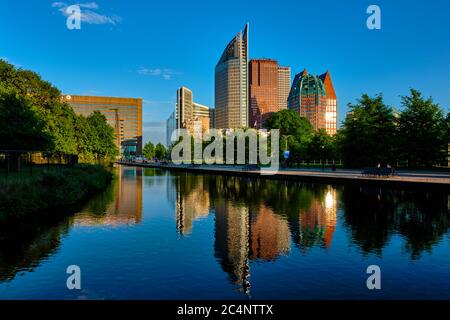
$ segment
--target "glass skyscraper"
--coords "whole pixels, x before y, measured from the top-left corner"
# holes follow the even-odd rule
[[[226,47],[215,69],[215,124],[217,128],[222,129],[248,127],[248,39],[249,25],[247,24],[244,30],[239,32]]]

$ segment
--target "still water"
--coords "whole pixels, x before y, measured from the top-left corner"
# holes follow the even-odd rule
[[[91,201],[77,214],[27,230],[4,232],[0,236],[0,299],[383,299],[450,299],[450,217],[449,194],[439,192],[388,190],[361,187],[337,186],[170,172],[153,169],[117,168],[117,178],[108,190]],[[366,268],[371,265],[380,265],[382,291],[369,291],[366,285]],[[66,286],[68,265],[78,265],[81,269],[81,290],[69,291]]]

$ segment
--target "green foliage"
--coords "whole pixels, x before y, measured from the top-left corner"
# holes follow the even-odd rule
[[[395,129],[393,109],[385,105],[381,94],[372,98],[365,94],[354,104],[349,104],[350,111],[339,134],[338,140],[345,165],[351,167],[375,166],[379,163],[392,163],[395,158],[394,152],[395,144]]]
[[[165,146],[160,143],[158,143],[155,148],[155,157],[158,159],[165,159],[167,156],[167,151],[165,147]]]
[[[311,140],[313,135],[313,128],[309,121],[305,118],[300,116],[298,113],[293,110],[283,110],[273,114],[265,123],[264,127],[269,130],[276,129],[280,129],[280,153],[286,149],[291,151],[291,158],[306,157],[306,147]]]
[[[76,205],[81,201],[105,189],[110,183],[113,176],[111,172],[100,166],[85,165],[81,166],[61,168],[57,170],[45,170],[35,174],[32,178],[26,179],[13,179],[2,182],[2,188],[0,188],[0,222],[12,219],[21,219],[40,214],[48,214],[52,212],[57,212],[56,209],[67,208]]]
[[[40,119],[27,100],[19,96],[15,91],[9,89],[5,89],[0,85],[0,149],[15,150],[40,150],[48,148],[52,146],[51,136],[44,130],[45,122]]]
[[[31,71],[19,69],[0,59],[0,83],[2,99],[2,123],[10,123],[1,128],[5,140],[11,141],[5,146],[3,140],[0,148],[24,149],[46,151],[54,155],[69,154],[78,156],[80,161],[91,162],[107,159],[112,159],[119,153],[115,144],[114,129],[108,125],[105,117],[100,114],[94,114],[87,118],[77,116],[69,105],[61,101],[61,92],[47,81],[42,80],[39,75]]]
[[[335,143],[335,139],[329,135],[327,133],[325,129],[321,129],[315,132],[310,142],[307,146],[307,157],[314,160],[327,160],[335,159],[336,157]]]
[[[446,120],[442,111],[439,105],[433,103],[432,98],[424,99],[419,91],[412,89],[409,96],[402,97],[402,105],[404,109],[397,120],[398,144],[399,158],[408,160],[409,165],[414,167],[420,165],[429,166],[439,162],[443,162],[447,156],[448,144],[448,120]]]
[[[146,143],[143,149],[143,154],[147,159],[151,159],[155,157],[155,147],[153,143],[149,141],[149,142]]]

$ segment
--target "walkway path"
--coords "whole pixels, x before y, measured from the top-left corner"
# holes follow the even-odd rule
[[[138,163],[118,162],[121,164],[133,166],[157,168],[172,170],[195,172],[203,172],[217,174],[225,174],[241,176],[259,176],[269,178],[323,182],[350,183],[368,184],[384,186],[399,186],[444,187],[450,189],[450,172],[416,171],[399,171],[394,177],[384,178],[379,178],[362,176],[360,170],[340,169],[333,171],[326,169],[323,171],[319,169],[295,169],[297,168],[281,169],[277,172],[254,170],[243,170],[244,166],[210,165],[180,165],[152,163]]]

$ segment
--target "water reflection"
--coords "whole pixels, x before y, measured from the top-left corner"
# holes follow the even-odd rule
[[[56,212],[47,218],[34,220],[24,224],[16,225],[0,225],[0,283],[14,278],[17,273],[32,271],[43,261],[55,254],[60,246],[63,238],[75,227],[93,227],[97,226],[114,227],[138,224],[142,222],[142,169],[130,168],[124,168],[116,173],[116,177],[109,188],[103,193],[94,198],[80,213],[72,216]]]
[[[183,235],[191,233],[195,220],[207,215],[212,211],[215,215],[215,256],[232,283],[236,285],[240,291],[250,294],[250,274],[252,261],[273,261],[292,252],[291,243],[305,254],[313,247],[322,248],[326,253],[330,250],[338,224],[338,212],[343,212],[343,223],[350,233],[353,242],[363,254],[375,253],[380,256],[394,234],[400,234],[404,239],[404,249],[411,255],[411,259],[419,259],[422,252],[431,250],[449,230],[450,223],[449,218],[448,195],[438,192],[429,193],[423,192],[389,191],[370,188],[350,187],[338,187],[334,186],[219,176],[206,176],[181,173],[176,176],[168,190],[175,190],[177,225],[178,232]]]
[[[133,271],[136,266],[147,265],[148,273],[140,269],[146,280],[164,279],[162,286],[174,279],[184,278],[186,267],[198,274],[218,267],[227,289],[231,286],[244,295],[254,295],[256,284],[253,275],[263,268],[282,267],[269,275],[271,284],[290,276],[295,280],[322,275],[327,267],[321,265],[324,257],[329,258],[327,262],[339,267],[343,258],[366,264],[365,255],[383,259],[388,247],[402,246],[401,258],[413,262],[425,259],[431,265],[447,261],[447,257],[434,253],[434,249],[444,242],[444,251],[450,246],[445,237],[449,234],[450,220],[450,195],[441,191],[407,191],[348,186],[338,186],[223,176],[196,175],[185,173],[170,173],[166,171],[123,167],[118,170],[116,179],[108,190],[94,199],[80,212],[73,216],[0,229],[0,284],[14,279],[16,275],[32,271],[44,261],[49,261],[66,247],[66,254],[80,243],[75,234],[68,251],[64,239],[74,230],[90,232],[103,247],[92,246],[91,256],[102,255],[103,261],[112,261],[115,268],[132,278],[125,270]],[[199,243],[208,246],[214,257],[197,257]],[[97,230],[108,229],[114,230],[122,228],[119,232],[96,233]],[[85,265],[95,263],[95,259],[83,258]],[[200,264],[212,261],[213,265],[197,266],[190,259]],[[220,279],[213,284],[205,282],[205,286],[219,286]],[[123,250],[128,252],[128,259],[121,259]],[[165,289],[156,285],[154,295]],[[302,269],[303,273],[296,274],[291,268]],[[109,247],[111,240],[121,248]],[[431,259],[423,253],[434,254]],[[99,252],[107,247],[110,252]],[[389,263],[395,263],[390,256]]]
[[[74,216],[73,223],[76,226],[105,226],[114,227],[139,224],[142,222],[143,200],[142,184],[143,168],[136,168],[124,167],[121,171],[116,174],[116,178],[106,192],[92,200],[82,212]]]

